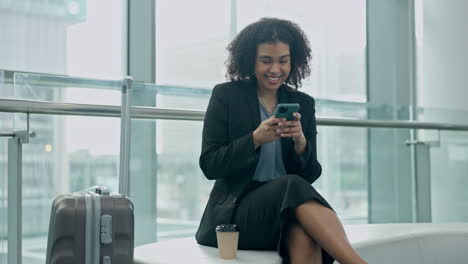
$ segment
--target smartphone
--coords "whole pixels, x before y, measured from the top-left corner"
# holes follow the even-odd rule
[[[297,103],[281,103],[277,105],[276,104],[275,110],[274,108],[273,115],[277,118],[285,118],[289,121],[295,120],[295,118],[293,115],[294,112],[298,112],[300,107],[301,106]]]

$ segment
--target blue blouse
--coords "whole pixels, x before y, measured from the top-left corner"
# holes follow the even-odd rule
[[[283,161],[281,143],[280,139],[260,145],[261,146],[259,158],[259,161],[257,165],[256,170],[253,176],[253,180],[262,182],[269,181],[273,180],[279,177],[286,175],[286,170]],[[260,115],[262,122],[267,119],[271,116],[267,110],[259,100]]]

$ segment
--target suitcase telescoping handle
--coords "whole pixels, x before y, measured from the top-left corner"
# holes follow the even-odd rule
[[[84,190],[80,191],[80,193],[87,193],[89,192],[102,195],[109,195],[110,193],[109,189],[105,186],[98,185],[94,186],[93,186]]]
[[[129,175],[130,167],[129,169],[130,161],[130,141],[131,119],[131,96],[133,81],[133,77],[128,76],[123,79],[121,105],[121,124],[120,147],[120,159],[119,182],[119,193],[125,196],[129,196],[130,186]]]

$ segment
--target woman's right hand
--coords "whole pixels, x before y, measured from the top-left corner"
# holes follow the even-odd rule
[[[276,118],[272,116],[261,123],[253,133],[253,141],[256,149],[261,145],[278,139],[280,138],[280,134],[276,132],[276,131],[278,127],[278,123],[284,119],[280,118]]]

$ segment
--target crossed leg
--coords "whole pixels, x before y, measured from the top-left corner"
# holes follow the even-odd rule
[[[311,262],[317,258],[315,253],[318,249],[323,248],[341,264],[364,264],[366,263],[351,246],[341,223],[335,213],[335,212],[315,201],[308,201],[296,208],[295,212],[297,221],[299,222],[300,228],[293,225],[291,228],[292,231],[291,240],[288,240],[289,244],[290,257],[293,264],[298,263],[305,263],[307,262],[301,262],[307,253],[298,251],[311,251],[307,263],[316,263],[321,263],[321,258],[319,262]],[[302,240],[303,246],[298,246],[296,242]],[[309,240],[305,239],[303,234],[308,234]]]
[[[322,258],[321,249],[319,245],[311,238],[299,224],[295,223],[289,227],[289,231],[287,237],[287,241],[290,260],[292,264],[318,264],[322,263]]]

